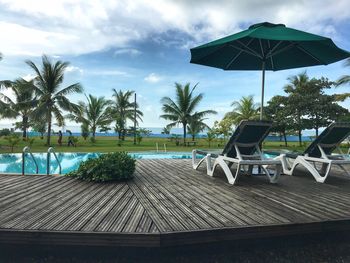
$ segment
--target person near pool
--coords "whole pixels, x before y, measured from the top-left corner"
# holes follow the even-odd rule
[[[61,130],[59,130],[58,135],[58,142],[59,146],[62,146],[62,134]]]
[[[72,132],[68,130],[66,131],[69,133],[68,140],[68,147],[71,146],[75,147],[73,146],[75,146],[73,139],[75,137],[72,136]]]

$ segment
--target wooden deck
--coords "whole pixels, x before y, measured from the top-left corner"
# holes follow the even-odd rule
[[[135,246],[154,247],[191,244],[209,242],[321,232],[350,230],[350,178],[333,173],[326,184],[317,184],[310,175],[304,174],[297,176],[283,176],[277,185],[269,184],[267,178],[262,176],[242,177],[238,186],[229,186],[223,177],[210,178],[205,173],[204,168],[198,171],[192,169],[190,160],[142,160],[138,161],[134,180],[124,183],[115,183],[101,184],[84,182],[68,177],[0,175],[0,243],[62,245],[121,246]]]

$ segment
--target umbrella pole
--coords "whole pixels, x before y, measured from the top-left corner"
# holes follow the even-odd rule
[[[265,78],[265,61],[263,61],[262,64],[262,88],[261,101],[260,116],[260,120],[264,119],[263,118],[263,114],[264,98],[264,94]]]

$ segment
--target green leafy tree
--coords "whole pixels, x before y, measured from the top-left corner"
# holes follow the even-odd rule
[[[290,119],[290,110],[287,104],[288,104],[288,98],[284,96],[273,96],[269,102],[268,100],[268,104],[264,109],[264,114],[266,119],[268,120],[272,120],[273,122],[273,126],[272,131],[280,133],[281,137],[282,135],[285,143],[285,146],[288,146],[287,139],[287,131],[290,127],[291,120]]]
[[[4,85],[13,92],[14,97],[13,99],[9,96],[5,95],[4,93],[0,93],[0,96],[6,104],[3,109],[6,113],[6,118],[20,118],[21,121],[15,123],[15,128],[22,129],[22,134],[23,140],[27,140],[27,131],[30,125],[30,118],[34,110],[37,103],[34,92],[35,90],[33,81],[27,81],[21,78],[20,78],[12,82],[8,82]]]
[[[324,92],[332,87],[333,83],[326,78],[315,78],[309,79],[305,71],[296,76],[289,78],[290,83],[284,88],[288,95],[288,100],[287,104],[293,125],[290,127],[295,127],[298,133],[300,145],[301,145],[301,131],[304,129],[315,129],[317,137],[319,132],[319,128],[327,126],[332,122],[338,120],[347,114],[348,114],[348,110],[336,103],[337,99],[337,95],[329,95]]]
[[[8,141],[9,145],[11,147],[11,151],[13,154],[14,150],[14,147],[19,144],[21,140],[19,135],[14,133],[10,135],[5,137],[5,140]]]
[[[192,141],[194,141],[197,134],[198,134],[204,130],[207,129],[209,129],[209,127],[205,122],[204,124],[204,120],[206,120],[206,118],[198,118],[196,114],[195,112],[190,119],[189,123],[187,126],[188,133],[192,136]]]
[[[109,133],[107,132],[111,130],[112,129],[108,126],[105,125],[101,126],[100,131],[100,132],[107,133]]]
[[[11,133],[10,129],[6,128],[2,129],[0,131],[0,137],[5,136],[9,136]]]
[[[81,125],[81,135],[85,141],[86,141],[89,136],[90,132],[89,131],[89,124],[87,122],[83,122]]]
[[[171,128],[167,127],[164,127],[161,132],[161,134],[169,135],[171,131]]]
[[[210,128],[207,132],[206,140],[208,143],[209,148],[211,147],[211,143],[213,142],[216,137],[215,131],[214,131],[211,129]]]
[[[306,90],[308,90],[310,80],[308,76],[305,71],[297,75],[292,76],[288,78],[289,83],[284,87],[284,91],[288,94],[288,100],[287,107],[293,122],[292,125],[298,134],[299,142],[300,147],[302,144],[302,130],[309,128],[312,128],[308,124],[307,118],[308,110],[308,105],[310,102],[305,93]]]
[[[197,118],[201,119],[210,114],[216,114],[216,112],[212,110],[207,110],[198,112],[194,112],[203,98],[203,94],[194,95],[193,93],[197,85],[190,89],[190,82],[183,86],[179,83],[175,83],[176,95],[174,100],[169,97],[163,97],[160,102],[163,104],[162,109],[164,113],[160,117],[171,121],[173,121],[166,126],[170,128],[182,123],[183,128],[183,141],[185,145],[186,140],[187,126],[190,122],[192,115],[196,114]]]
[[[47,123],[43,122],[39,120],[35,120],[37,121],[33,121],[31,124],[32,129],[36,132],[40,133],[40,138],[43,139],[44,139],[44,135],[47,130]]]
[[[67,117],[72,120],[78,123],[85,124],[84,128],[88,126],[92,134],[92,138],[95,139],[96,131],[99,128],[105,127],[105,126],[110,124],[113,120],[111,114],[110,108],[111,102],[103,97],[96,97],[90,94],[86,98],[87,102],[79,102],[80,107],[78,111],[68,114]]]
[[[150,135],[151,134],[151,130],[149,130],[145,128],[140,128],[136,130],[136,139],[138,143],[139,144],[140,144],[143,138],[143,136],[147,136],[146,137]]]
[[[350,85],[350,75],[343,75],[343,76],[339,78],[336,84],[337,86]],[[346,93],[336,95],[336,99],[340,101],[344,101],[345,99],[350,98],[350,92],[346,92]],[[350,58],[348,58],[345,65],[349,67],[350,67]]]
[[[38,104],[34,112],[34,115],[37,120],[45,120],[47,124],[47,145],[51,145],[51,140],[52,118],[55,118],[59,126],[63,126],[64,122],[64,119],[62,111],[75,112],[79,111],[79,106],[73,103],[68,99],[68,95],[71,95],[75,93],[81,93],[83,89],[81,85],[78,83],[73,84],[66,87],[62,88],[62,84],[64,79],[64,73],[69,63],[60,61],[52,63],[47,56],[43,55],[41,69],[33,62],[29,60],[25,62],[34,70],[36,76],[34,80],[35,93],[38,97]]]
[[[230,105],[234,107],[233,111],[226,113],[225,118],[230,119],[231,119],[234,125],[238,125],[242,120],[252,120],[259,119],[259,104],[255,103],[252,95],[244,97],[242,97],[239,101],[235,101]]]
[[[220,121],[215,121],[212,130],[217,136],[223,136],[225,142],[232,130],[233,124],[234,126],[232,119],[228,118],[224,118]]]
[[[113,93],[114,101],[112,102],[111,113],[116,123],[115,130],[118,134],[119,140],[125,140],[125,137],[127,129],[127,120],[134,122],[134,116],[135,102],[130,101],[135,91],[127,91],[123,92],[122,90],[116,91],[118,90],[113,89]],[[136,122],[142,121],[143,113],[139,110],[139,106],[136,102]]]

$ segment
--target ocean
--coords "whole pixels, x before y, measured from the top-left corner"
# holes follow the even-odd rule
[[[157,138],[166,138],[170,137],[175,134],[181,136],[183,135],[183,128],[172,128],[170,135],[162,134],[163,128],[155,127],[141,127],[151,131],[151,134],[146,137]],[[63,136],[69,136],[68,130],[71,131],[73,136],[81,136],[80,126],[65,126],[64,128],[60,128],[56,126],[53,126],[54,133],[56,133],[60,130],[63,132]],[[311,141],[313,140],[312,136],[314,136],[314,130],[308,130],[303,132],[302,141]],[[110,132],[96,132],[96,136],[101,136],[114,137],[118,135],[116,132],[108,131]],[[280,141],[280,136],[268,136],[266,141]],[[288,135],[287,139],[289,142],[298,141],[298,136]],[[39,136],[39,133],[33,131],[29,131],[28,134],[29,137]],[[206,132],[202,132],[197,135],[196,138],[206,138]],[[11,128],[11,125],[0,124],[0,129],[7,128]],[[187,138],[191,138],[191,135],[187,134]],[[15,131],[20,132],[19,129]],[[132,134],[128,136],[133,136]]]

